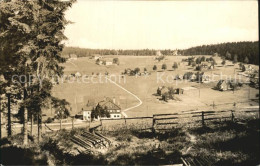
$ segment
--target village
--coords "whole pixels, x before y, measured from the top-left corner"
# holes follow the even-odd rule
[[[72,115],[77,119],[85,121],[97,121],[101,119],[119,119],[129,117],[135,117],[147,115],[152,115],[152,113],[168,112],[172,112],[171,109],[180,108],[189,100],[198,100],[194,106],[190,105],[189,109],[211,109],[210,103],[214,101],[216,103],[228,102],[227,100],[215,99],[208,101],[203,101],[208,99],[206,95],[203,91],[213,91],[208,94],[214,93],[222,95],[240,95],[246,94],[251,99],[257,98],[256,97],[259,86],[259,68],[255,66],[239,63],[234,63],[219,57],[216,52],[214,55],[184,57],[179,54],[176,50],[170,55],[164,55],[158,50],[156,56],[148,58],[150,64],[147,63],[147,58],[143,57],[109,56],[107,59],[100,55],[95,55],[88,57],[79,58],[74,54],[64,57],[69,57],[65,70],[68,76],[80,79],[93,76],[98,80],[98,76],[101,75],[108,77],[111,75],[117,75],[126,79],[126,83],[117,83],[124,87],[134,94],[138,94],[138,89],[133,89],[134,85],[132,81],[137,82],[144,81],[144,84],[150,86],[144,90],[148,91],[146,96],[137,96],[142,99],[142,104],[126,112],[124,110],[139,104],[131,94],[122,92],[116,92],[119,87],[111,86],[111,82],[105,85],[101,83],[90,86],[91,89],[82,83],[80,85],[84,90],[78,88],[77,93],[74,97],[68,96],[67,100],[71,102]],[[72,88],[78,83],[67,83],[67,85],[58,85],[54,88],[64,88],[64,93],[59,92],[59,96],[66,96],[71,87],[75,93],[76,89]],[[142,108],[149,107],[149,102],[157,103],[153,108],[154,111],[147,112]],[[140,63],[135,64],[127,64],[124,62],[134,58],[139,59]],[[165,72],[164,80],[158,82],[156,79],[161,72]],[[168,106],[169,108],[160,110],[168,104],[173,104],[172,108]],[[109,92],[103,87],[109,85]],[[196,99],[191,99],[194,97],[194,93],[198,93]],[[137,88],[141,88],[142,83],[138,83]],[[92,91],[96,88],[101,90],[97,92]],[[84,68],[84,63],[87,63],[88,68]],[[236,102],[241,102],[238,97]],[[161,61],[158,57],[163,57]],[[166,102],[163,105],[162,101]],[[200,96],[206,97],[204,99]]]

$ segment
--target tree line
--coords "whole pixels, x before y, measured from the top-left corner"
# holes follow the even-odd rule
[[[180,50],[186,55],[214,55],[216,52],[219,56],[223,57],[228,60],[241,62],[259,65],[259,43],[260,42],[257,41],[253,42],[232,42],[219,44],[205,45],[189,48],[190,49]]]
[[[219,44],[205,45],[193,47],[188,49],[178,50],[178,52],[182,55],[212,55],[217,54],[222,57],[227,59],[228,60],[241,62],[246,63],[255,64],[259,65],[259,42],[257,41],[255,42],[231,42]],[[79,57],[83,57],[90,56],[97,54],[104,55],[123,55],[146,56],[151,56],[156,55],[158,50],[152,49],[141,49],[137,50],[131,49],[127,50],[119,49],[118,50],[112,49],[93,49],[74,47],[65,47],[63,51],[63,55],[75,54]],[[163,56],[164,55],[171,55],[174,50],[168,49],[164,49],[166,50],[160,50]]]
[[[149,56],[156,55],[157,51],[158,50],[153,49],[149,49],[131,50],[125,50],[121,49],[117,50],[113,49],[91,49],[87,48],[71,47],[65,47],[63,51],[63,55],[66,55],[75,54],[79,57],[84,57],[91,56],[96,54],[103,55],[126,55],[143,56]],[[167,49],[163,50],[160,50],[163,55],[169,55],[171,54],[173,50]]]

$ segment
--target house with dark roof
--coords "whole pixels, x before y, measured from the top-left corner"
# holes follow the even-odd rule
[[[112,101],[112,99],[107,97],[108,98],[106,98],[98,103],[101,107],[109,112],[111,120],[112,119],[120,119],[121,117],[121,110],[120,106],[116,104],[115,97]]]

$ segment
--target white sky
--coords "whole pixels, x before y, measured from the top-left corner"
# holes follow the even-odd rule
[[[143,49],[147,48],[154,49],[180,49],[205,44],[215,44],[224,42],[241,41],[258,41],[258,5],[257,1],[226,1],[222,0],[216,1],[129,1],[94,1],[78,0],[66,14],[66,18],[76,23],[67,26],[65,32],[66,36],[70,39],[65,44],[69,46],[75,46],[85,48],[89,48],[128,49]]]

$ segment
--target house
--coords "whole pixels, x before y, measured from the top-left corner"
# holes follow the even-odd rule
[[[182,94],[184,94],[184,89],[181,88],[177,88],[175,93],[179,95]]]
[[[132,70],[130,68],[126,68],[128,69],[125,69],[124,74],[130,75]]]
[[[97,60],[97,59],[101,59],[104,58],[100,55],[94,55],[94,59]]]
[[[198,73],[200,72],[196,73],[196,80],[199,82],[204,83],[208,83],[210,81],[210,77],[209,76],[204,74],[204,72],[200,73]]]
[[[94,100],[88,100],[86,105],[83,106],[80,111],[75,117],[78,119],[80,119],[90,121],[91,119],[91,113],[94,108],[95,108],[96,104]]]
[[[70,57],[69,60],[77,60],[77,58],[78,58],[76,54],[70,54],[69,57]]]
[[[114,97],[113,101],[111,98],[105,98],[104,100],[99,102],[98,104],[104,109],[105,109],[109,112],[111,120],[112,119],[120,119],[122,115],[121,114],[121,109],[118,103],[117,105]]]
[[[159,51],[156,51],[156,56],[162,56],[162,55],[161,51],[157,50]]]
[[[197,77],[193,72],[190,78],[190,81],[196,81]]]
[[[208,62],[201,62],[201,65],[199,65],[203,68],[208,68],[212,65]]]
[[[67,60],[71,57],[67,54],[61,56]]]
[[[231,86],[230,81],[226,80],[221,80],[217,83],[216,88],[221,91],[226,91],[232,89]]]
[[[160,87],[158,87],[157,92],[158,95],[160,96],[164,94],[169,92],[168,88],[164,86]]]
[[[173,51],[172,54],[173,56],[177,56],[178,54],[178,50],[177,49]]]
[[[75,78],[76,77],[78,78],[82,76],[80,72],[76,72],[75,74]]]
[[[72,71],[74,72],[71,72],[71,76],[76,77],[78,78],[82,76],[80,72],[76,71]]]
[[[105,61],[105,64],[106,66],[113,65],[113,61]]]
[[[183,79],[183,75],[176,75],[175,80],[182,80]]]
[[[211,64],[208,69],[212,69],[211,70],[215,68],[215,66]]]
[[[254,75],[254,76],[250,78],[250,85],[258,89],[259,87],[259,76],[258,75]]]

